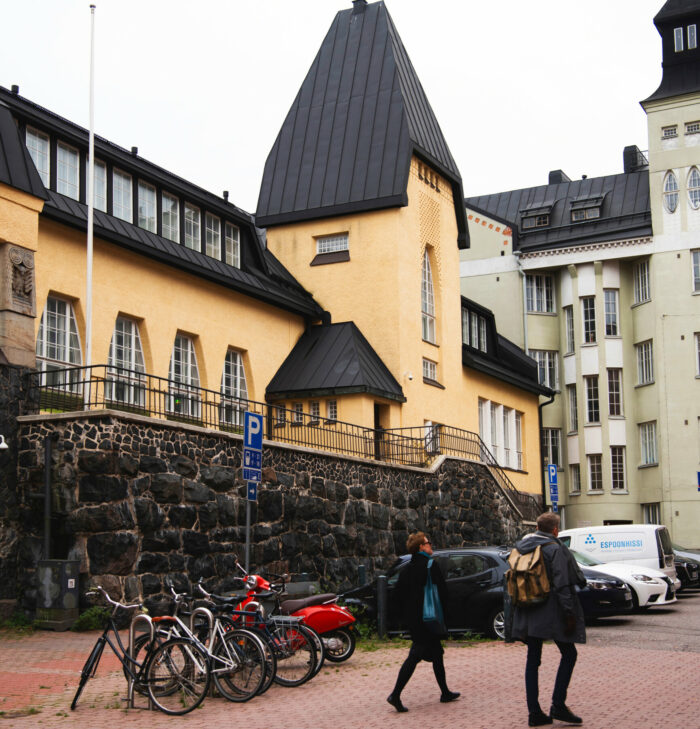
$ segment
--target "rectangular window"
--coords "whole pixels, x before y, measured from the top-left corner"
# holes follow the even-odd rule
[[[587,343],[596,343],[596,337],[595,304],[595,297],[584,297],[581,299],[583,320],[584,342]]]
[[[584,378],[586,389],[586,405],[587,423],[600,423],[598,376],[588,376]]]
[[[503,440],[504,450],[504,466],[511,466],[511,451],[510,424],[512,417],[513,410],[504,406],[502,410],[503,432],[504,436]]]
[[[692,266],[693,288],[693,293],[700,293],[700,250],[695,250],[691,252],[692,260]]]
[[[541,432],[542,436],[542,442],[543,456],[548,464],[555,464],[560,468],[561,462],[560,456],[561,452],[561,432],[559,429],[547,428],[543,428]]]
[[[608,390],[609,416],[623,416],[622,399],[622,373],[621,369],[615,368],[611,368],[607,370],[608,382]]]
[[[564,307],[566,335],[566,354],[572,354],[575,350],[574,315],[573,312],[573,305]]]
[[[331,236],[324,236],[316,239],[317,254],[333,253],[336,252],[349,250],[348,233]]]
[[[700,333],[695,333],[696,365],[696,376],[700,377]]]
[[[153,233],[157,232],[156,188],[140,180],[138,186],[138,226]]]
[[[618,291],[615,289],[607,289],[604,291],[605,303],[605,336],[619,336],[618,311]]]
[[[165,192],[162,195],[162,236],[177,243],[180,243],[179,218],[179,199]]]
[[[318,422],[320,419],[320,403],[317,401],[310,401],[310,408],[309,413],[313,422]]]
[[[625,473],[625,448],[621,446],[612,446],[610,450],[611,456],[611,475],[612,491],[620,491],[625,490],[626,486]]]
[[[282,406],[276,406],[276,425],[281,426],[286,423],[286,409]]]
[[[558,352],[554,351],[540,350],[529,350],[529,356],[537,362],[538,366],[538,375],[539,383],[553,389],[558,389],[558,367],[557,369]]]
[[[656,427],[656,421],[639,424],[640,440],[641,464],[644,465],[658,465]]]
[[[107,212],[107,168],[105,163],[95,159],[94,170],[94,191],[93,200],[94,208],[103,212]]]
[[[653,340],[649,340],[636,345],[637,355],[638,385],[642,385],[654,382],[653,359]]]
[[[486,321],[484,317],[479,316],[479,340],[478,347],[480,351],[485,352],[487,351]]]
[[[684,38],[683,27],[679,28],[674,28],[674,48],[675,52],[682,52],[684,49]]]
[[[649,264],[648,260],[638,262],[634,266],[634,303],[636,304],[645,302],[650,300],[650,291]]]
[[[80,166],[79,151],[61,142],[57,144],[57,191],[62,194],[77,200],[79,199],[79,186]]]
[[[31,127],[27,127],[26,132],[26,145],[43,183],[48,188],[50,185],[50,140],[49,136]]]
[[[463,307],[461,311],[462,319],[462,343],[468,345],[470,340],[469,317],[469,311]]]
[[[642,503],[643,511],[644,524],[662,524],[661,515],[660,502],[643,504]]]
[[[229,223],[225,223],[225,262],[233,267],[240,268],[240,233],[238,227]]]
[[[531,274],[526,276],[526,303],[528,312],[543,313],[554,313],[554,305],[553,280],[552,275],[542,274]]]
[[[522,219],[522,225],[523,229],[528,229],[541,227],[545,227],[549,225],[549,214],[542,214],[540,215],[524,217]]]
[[[694,121],[686,123],[685,128],[685,134],[695,134],[700,133],[700,121]]]
[[[337,400],[328,400],[326,404],[326,419],[333,422],[337,421],[337,414],[338,416],[337,407]]]
[[[569,466],[570,484],[570,493],[580,493],[581,488],[580,473],[580,464],[572,464]]]
[[[186,202],[185,203],[184,209],[185,213],[185,246],[193,250],[201,251],[200,209]]]
[[[128,222],[132,222],[133,218],[132,211],[132,180],[131,176],[117,169],[113,169],[113,215],[116,217]]]
[[[293,403],[293,423],[303,423],[303,403]]]
[[[569,428],[570,432],[574,432],[578,431],[577,393],[576,385],[567,385],[569,413]]]
[[[662,139],[666,139],[673,138],[677,137],[677,125],[671,125],[669,126],[662,127]]]
[[[588,455],[589,477],[589,491],[602,491],[603,487],[602,478],[602,458],[601,454],[593,454]]]
[[[219,218],[208,213],[205,213],[205,227],[206,239],[205,254],[213,258],[221,260],[221,222]]]
[[[423,378],[434,382],[437,381],[437,364],[429,359],[423,358]]]
[[[516,466],[518,470],[523,470],[522,430],[522,413],[516,411],[515,416],[515,434],[516,440],[515,444],[516,452]]]
[[[697,48],[697,40],[696,25],[692,24],[687,27],[687,46],[688,50],[695,49]]]
[[[572,222],[578,222],[589,219],[595,219],[600,218],[600,207],[590,207],[582,209],[575,209],[571,211],[571,218]]]

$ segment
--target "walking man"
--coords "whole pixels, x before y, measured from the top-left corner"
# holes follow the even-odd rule
[[[525,674],[526,693],[529,716],[529,726],[540,726],[553,723],[553,719],[574,724],[582,724],[582,719],[571,712],[566,705],[567,691],[577,657],[576,643],[585,643],[585,626],[583,613],[574,585],[584,586],[587,582],[571,553],[558,539],[560,519],[556,513],[546,512],[537,518],[537,531],[521,539],[514,547],[522,554],[531,553],[540,545],[550,586],[550,591],[545,602],[532,606],[513,608],[511,639],[524,641],[528,646]],[[541,662],[542,646],[544,640],[553,640],[561,653],[561,657],[553,692],[550,713],[545,715],[539,704],[538,670]]]

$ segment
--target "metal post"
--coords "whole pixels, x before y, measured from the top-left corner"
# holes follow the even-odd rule
[[[367,584],[366,571],[366,565],[360,564],[358,567],[358,577],[360,586]]]
[[[244,565],[246,573],[249,572],[250,543],[251,510],[251,501],[247,499],[246,504],[246,531],[245,552],[245,556]]]
[[[387,579],[386,575],[379,575],[377,578],[377,614],[378,634],[380,638],[386,637],[387,611]]]
[[[51,526],[51,513],[52,509],[51,496],[51,479],[52,457],[52,443],[57,434],[51,433],[45,436],[44,443],[44,528],[43,559],[50,560]]]

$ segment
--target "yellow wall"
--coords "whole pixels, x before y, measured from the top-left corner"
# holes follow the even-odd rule
[[[0,183],[0,220],[3,224],[0,228],[0,242],[10,242],[33,251],[37,249],[38,229],[38,213],[43,209],[43,201],[21,191]]]

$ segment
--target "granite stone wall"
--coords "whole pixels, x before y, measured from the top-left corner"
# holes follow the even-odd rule
[[[113,596],[131,599],[141,594],[156,611],[165,594],[164,579],[167,575],[184,588],[201,577],[221,591],[232,587],[236,554],[243,560],[245,536],[246,487],[240,476],[242,441],[239,436],[105,411],[91,416],[44,415],[21,418],[18,451],[15,521],[19,575],[17,582],[24,608],[31,609],[35,598],[33,571],[41,552],[43,503],[44,451],[47,434],[53,437],[52,479],[53,519],[52,557],[80,560],[83,591],[90,584],[101,583]],[[365,565],[368,576],[387,567],[403,550],[408,533],[419,528],[427,531],[436,547],[512,542],[520,528],[519,517],[482,464],[446,458],[435,471],[390,466],[365,460],[336,457],[298,448],[265,445],[263,453],[263,481],[252,509],[251,565],[275,572],[308,573],[326,588],[343,590],[358,583],[358,565]]]

